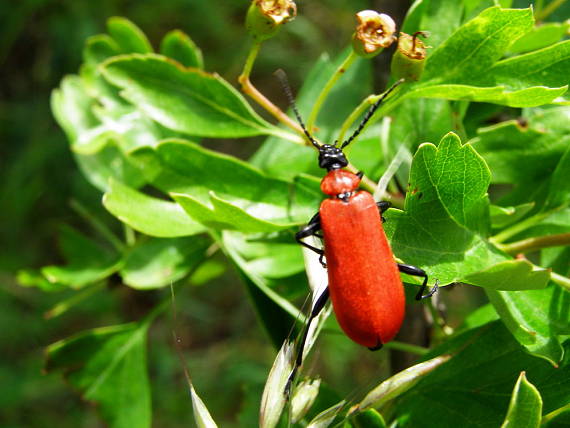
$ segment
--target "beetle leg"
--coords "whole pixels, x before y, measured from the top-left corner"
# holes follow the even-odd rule
[[[317,299],[312,309],[302,336],[298,344],[297,353],[293,369],[287,381],[285,389],[285,395],[288,397],[290,393],[291,386],[298,370],[303,362],[303,354],[306,341],[312,321],[318,316],[327,303],[329,296],[328,286]]]
[[[428,276],[425,271],[417,267],[409,265],[402,264],[398,264],[399,271],[405,273],[409,275],[423,277],[424,279],[421,288],[417,294],[415,298],[417,300],[421,300],[425,298],[431,297],[438,289],[438,280],[435,284],[431,290],[425,295],[423,294],[427,286]]]
[[[386,220],[382,215],[391,205],[391,203],[387,201],[379,201],[381,202],[377,202],[376,204],[380,212],[381,217],[383,224]]]
[[[319,261],[324,268],[326,268],[326,264],[323,259],[324,255],[324,251],[311,245],[304,242],[303,240],[305,237],[312,236],[323,237],[319,234],[317,232],[321,230],[320,217],[318,212],[311,219],[308,224],[295,234],[295,238],[298,243],[311,250],[318,254],[319,254]]]

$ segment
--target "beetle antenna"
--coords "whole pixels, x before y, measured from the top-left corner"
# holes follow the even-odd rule
[[[361,132],[367,123],[387,96],[397,87],[404,82],[404,79],[400,79],[392,85],[389,89],[384,92],[381,96],[372,106],[368,111],[356,130],[349,139],[348,139],[341,145],[341,149],[343,149],[355,139]]]
[[[300,115],[295,102],[294,97],[285,72],[281,69],[279,69],[274,72],[274,74],[279,80],[281,84],[282,88],[288,99],[290,105],[294,113],[296,118],[304,133],[308,139],[316,148],[320,148],[320,144],[314,139],[307,129]]]

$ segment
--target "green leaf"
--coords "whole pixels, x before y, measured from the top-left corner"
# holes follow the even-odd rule
[[[545,288],[550,280],[550,270],[538,268],[526,260],[508,260],[496,264],[480,271],[464,276],[468,283],[475,285],[481,285],[487,289],[508,291],[521,290],[528,290]]]
[[[103,418],[111,428],[130,428],[134,426],[142,428],[151,427],[151,395],[146,364],[146,335],[149,323],[132,323],[94,329],[83,332],[48,346],[46,370],[50,372],[55,371],[62,371],[71,385],[80,391],[84,399],[98,403]]]
[[[68,76],[62,81],[61,88],[53,91],[51,101],[51,105],[54,116],[66,134],[82,171],[86,177],[93,185],[102,190],[107,188],[108,179],[112,177],[136,187],[141,185],[145,182],[140,173],[119,148],[117,144],[125,140],[116,130],[121,129],[130,137],[129,131],[142,122],[142,117],[125,117],[119,127],[117,123],[103,125],[93,112],[97,102],[89,96],[82,80],[76,76]],[[140,132],[133,132],[132,138],[141,139]]]
[[[123,90],[123,96],[147,115],[167,128],[190,135],[219,138],[229,137],[235,138],[274,133],[274,128],[255,113],[242,96],[230,85],[218,75],[210,74],[195,68],[187,69],[163,56],[153,54],[141,55],[134,54],[116,57],[106,62],[103,67],[103,74],[106,79]]]
[[[387,221],[385,227],[390,238],[394,254],[405,262],[420,266],[428,272],[433,280],[437,279],[443,284],[466,281],[466,276],[484,269],[508,258],[485,240],[481,234],[486,232],[488,225],[488,202],[486,193],[490,175],[485,163],[469,144],[462,145],[458,137],[452,133],[443,138],[438,147],[427,143],[422,145],[414,157],[410,177],[410,191],[406,194],[405,211],[389,210],[386,214]]]
[[[509,46],[533,28],[532,9],[503,9],[499,7],[493,7],[485,10],[476,17],[460,27],[446,40],[433,51],[427,60],[424,73],[420,82],[412,85],[402,99],[414,97],[440,98],[489,102],[517,107],[535,106],[552,102],[566,92],[570,70],[570,60],[567,43],[563,42],[548,48],[500,61]]]
[[[96,65],[109,58],[120,54],[121,50],[119,46],[112,37],[105,34],[98,34],[100,35],[91,36],[86,40],[83,52],[83,59],[86,64],[92,65]]]
[[[127,19],[122,17],[110,17],[107,22],[107,29],[110,35],[121,49],[122,53],[139,53],[143,54],[152,52],[153,51],[149,41],[141,30],[133,23]]]
[[[533,196],[534,192],[546,183],[569,145],[570,121],[568,121],[569,107],[560,107],[526,110],[523,122],[513,121],[508,121],[477,130],[478,136],[470,142],[483,157],[491,170],[493,183],[513,184],[515,188],[507,198],[502,198],[505,204],[517,205],[535,200],[541,195]]]
[[[108,250],[103,248],[88,238],[68,226],[63,226],[61,234],[61,249],[64,256],[68,263],[63,266],[46,266],[41,269],[41,273],[49,282],[61,284],[77,288],[81,288],[89,284],[105,279],[120,268],[122,263],[118,255]]]
[[[486,289],[489,299],[505,324],[519,342],[535,355],[545,359],[556,365],[562,360],[563,354],[562,342],[570,337],[570,315],[566,309],[570,303],[570,294],[557,286],[552,284],[544,290],[514,291],[498,291]]]
[[[373,409],[369,409],[357,415],[354,419],[355,426],[358,428],[364,428],[368,427],[373,428],[386,428],[387,426],[382,415]]]
[[[509,51],[513,53],[520,53],[529,52],[549,46],[560,41],[565,35],[570,28],[570,23],[565,22],[563,23],[544,23],[535,27],[529,32],[516,41],[510,46]]]
[[[499,7],[493,7],[485,10],[479,15],[462,26],[449,38],[432,52],[426,64],[423,79],[427,81],[432,80],[439,83],[466,83],[475,76],[479,76],[488,72],[490,67],[501,58],[508,47],[516,40],[529,31],[533,25],[532,9],[503,9]]]
[[[160,49],[161,54],[176,60],[181,64],[187,67],[193,67],[202,69],[204,67],[202,55],[201,51],[187,34],[179,30],[173,30],[166,34],[161,42]]]
[[[134,229],[147,235],[166,238],[193,235],[204,232],[205,228],[189,216],[180,205],[174,203],[148,196],[114,180],[110,180],[108,190],[103,197],[103,204],[107,210],[120,220]]]
[[[506,417],[500,428],[536,428],[540,427],[542,414],[542,399],[539,392],[533,384],[528,381],[523,370],[520,375],[514,388]]]
[[[205,149],[195,144],[182,140],[164,140],[155,148],[145,148],[137,150],[131,154],[147,174],[147,178],[158,188],[170,194],[193,218],[209,227],[219,229],[235,229],[247,232],[265,232],[283,229],[306,222],[316,211],[321,195],[307,188],[303,185],[270,178],[248,164],[232,157]]]
[[[511,394],[512,388],[521,371],[526,371],[529,380],[541,393],[544,403],[544,412],[550,412],[570,402],[570,360],[566,359],[559,367],[555,368],[544,360],[529,355],[512,336],[501,322],[494,322],[477,329],[467,331],[446,342],[428,354],[425,358],[432,358],[438,355],[449,354],[454,356],[446,363],[427,375],[413,388],[398,398],[394,404],[392,414],[402,428],[425,426],[425,421],[437,421],[437,426],[475,428],[498,426],[503,422]]]
[[[178,281],[192,271],[205,257],[205,252],[210,244],[209,240],[197,237],[191,238],[151,239],[141,242],[128,253],[124,265],[119,272],[125,284],[136,289],[152,289],[164,287]]]
[[[370,408],[381,408],[391,401],[407,391],[411,389],[427,375],[449,360],[451,355],[441,355],[432,359],[414,365],[396,374],[383,382],[368,393],[358,405],[358,410],[364,410]]]

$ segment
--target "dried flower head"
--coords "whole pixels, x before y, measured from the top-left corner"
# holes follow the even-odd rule
[[[293,19],[296,15],[296,4],[291,0],[253,0],[249,8],[246,19],[246,27],[249,33],[255,38],[261,41],[273,37],[278,31],[282,25]]]
[[[255,3],[264,16],[270,19],[277,25],[278,25],[293,19],[296,15],[296,5],[294,1],[288,0],[255,0]]]
[[[429,33],[419,31],[411,35],[401,32],[398,41],[398,47],[392,58],[391,69],[394,76],[400,78],[416,81],[420,79],[425,65],[428,47],[417,36],[428,37]]]
[[[380,14],[371,10],[365,10],[356,14],[358,24],[353,39],[353,45],[357,53],[366,56],[371,56],[379,53],[382,49],[390,46],[396,39],[395,35],[396,29],[396,25],[392,18],[385,14]]]

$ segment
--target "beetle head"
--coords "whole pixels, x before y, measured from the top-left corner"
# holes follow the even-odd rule
[[[319,167],[329,170],[329,171],[346,167],[349,164],[342,150],[334,145],[325,144],[319,147]]]

